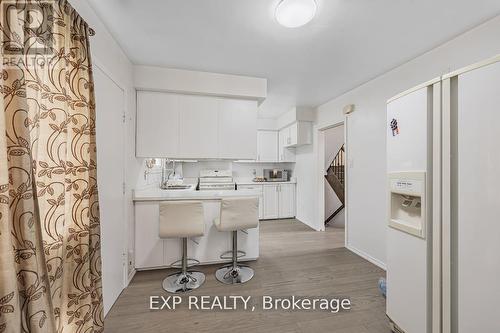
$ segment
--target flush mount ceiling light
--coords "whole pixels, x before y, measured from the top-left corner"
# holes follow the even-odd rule
[[[306,24],[311,21],[314,17],[317,9],[317,5],[315,0],[281,0],[276,9],[275,14],[276,20],[282,25],[288,28],[294,28],[302,26]]]

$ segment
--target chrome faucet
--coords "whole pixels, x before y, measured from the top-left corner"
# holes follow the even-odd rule
[[[176,175],[175,166],[175,160],[171,160],[167,158],[162,160],[162,178],[160,186],[162,189],[167,188],[169,179],[170,180],[171,175],[175,176]],[[171,168],[168,167],[169,164],[171,164]]]

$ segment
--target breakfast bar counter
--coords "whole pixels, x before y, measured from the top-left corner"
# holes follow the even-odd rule
[[[158,188],[143,189],[134,191],[135,225],[135,268],[139,270],[164,268],[181,258],[181,239],[159,239],[159,207],[162,202],[176,200],[198,200],[203,201],[205,229],[204,236],[192,238],[188,241],[188,257],[199,260],[201,264],[210,264],[228,262],[219,258],[222,253],[231,249],[231,232],[219,232],[214,226],[213,221],[220,216],[221,201],[225,198],[232,197],[258,197],[262,195],[262,191],[254,190],[210,190],[196,191],[194,186],[187,189],[165,190]],[[246,252],[246,256],[240,259],[244,261],[255,260],[259,257],[259,227],[242,232],[238,232],[238,245],[239,249]]]
[[[261,195],[261,191],[247,189],[235,190],[205,190],[199,191],[195,190],[194,185],[191,188],[178,190],[163,190],[159,188],[140,190],[135,190],[133,199],[135,202],[154,201],[183,200],[222,200],[223,198],[234,197],[250,197],[255,196],[257,197]]]

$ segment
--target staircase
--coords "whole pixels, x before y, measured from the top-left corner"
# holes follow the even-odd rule
[[[344,209],[345,205],[345,148],[343,144],[328,168],[325,177],[328,183],[332,188],[341,202],[341,206],[331,215],[325,220],[325,225],[329,223],[332,219]]]

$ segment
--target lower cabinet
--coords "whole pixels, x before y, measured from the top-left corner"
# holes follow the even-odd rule
[[[295,216],[295,184],[274,184],[272,185],[263,185],[263,219],[291,218]]]
[[[279,200],[278,185],[264,185],[263,188],[264,203],[263,212],[263,219],[274,219],[279,218]]]
[[[165,266],[164,255],[164,241],[159,238],[159,203],[150,202],[145,202],[143,203],[135,204],[135,264],[136,268],[150,268]]]
[[[289,218],[295,216],[295,184],[279,184],[279,218]]]

